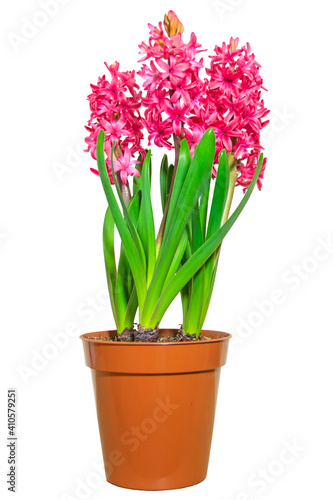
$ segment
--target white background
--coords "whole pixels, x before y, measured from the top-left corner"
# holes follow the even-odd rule
[[[192,2],[77,0],[64,1],[53,17],[40,18],[41,6],[37,0],[2,2],[1,124],[2,156],[0,193],[1,325],[2,343],[1,356],[1,489],[12,499],[6,488],[6,393],[8,386],[18,389],[18,486],[16,499],[63,500],[83,497],[76,485],[97,480],[85,494],[86,499],[202,499],[227,500],[332,498],[332,290],[333,249],[322,244],[333,239],[331,193],[333,178],[331,157],[332,125],[332,46],[330,5],[328,1],[286,0],[236,0]],[[120,61],[122,70],[138,68],[137,44],[148,39],[147,22],[156,24],[170,8],[175,10],[185,26],[185,41],[192,30],[210,54],[214,46],[239,35],[241,45],[249,41],[261,65],[266,88],[265,103],[272,111],[265,139],[268,161],[263,190],[255,193],[239,221],[225,240],[215,291],[205,327],[227,331],[235,335],[226,367],[222,368],[215,428],[208,479],[196,487],[175,491],[150,493],[125,490],[106,483],[93,466],[102,461],[89,368],[85,367],[79,334],[114,327],[106,292],[101,240],[102,223],[106,204],[99,180],[88,171],[94,161],[82,151],[83,127],[90,115],[86,99],[90,86],[104,70],[103,62]],[[21,36],[26,19],[45,24],[14,48],[13,35]],[[166,315],[163,324],[174,327],[181,322],[181,310],[178,300]],[[154,149],[154,173],[157,186],[160,151]],[[57,349],[52,338],[61,331],[64,347]],[[67,168],[65,175],[55,175],[60,163]],[[285,453],[285,446],[297,446],[294,455]],[[280,304],[272,304],[271,294],[280,296]],[[74,159],[68,156],[73,149],[79,151]],[[267,478],[257,484],[260,473]],[[266,316],[259,311],[264,303]],[[160,207],[156,191],[155,206]]]

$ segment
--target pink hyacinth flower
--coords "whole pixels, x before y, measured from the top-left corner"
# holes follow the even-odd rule
[[[113,160],[114,168],[115,173],[120,171],[120,176],[122,183],[126,184],[128,175],[134,175],[140,178],[140,173],[135,167],[130,166],[132,165],[141,163],[131,158],[131,154],[130,150],[126,147],[123,156],[118,157],[118,158]]]
[[[178,62],[174,56],[170,56],[168,64],[160,59],[156,61],[157,63],[164,71],[160,76],[162,80],[169,79],[172,85],[177,86],[182,80],[186,78],[187,71],[190,67],[189,63],[182,62]]]
[[[96,160],[96,144],[100,130],[104,130],[105,134],[104,150],[106,155],[106,164],[108,168],[111,183],[113,183],[112,175],[110,171],[111,159],[111,150],[113,143],[118,149],[117,154],[122,158],[116,166],[118,170],[122,171],[121,177],[123,182],[127,175],[139,174],[128,158],[128,154],[133,155],[138,152],[143,159],[145,151],[140,144],[144,136],[142,132],[143,126],[140,113],[141,99],[141,92],[136,92],[139,87],[135,80],[135,71],[119,72],[119,62],[110,65],[104,63],[110,72],[111,82],[104,75],[98,79],[97,85],[91,85],[92,92],[88,97],[91,113],[87,128],[89,135],[85,140],[92,157]],[[98,174],[97,169],[91,169],[93,173]],[[125,155],[126,148],[130,149]]]

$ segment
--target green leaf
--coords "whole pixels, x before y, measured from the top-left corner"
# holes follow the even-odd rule
[[[136,229],[137,229],[140,210],[141,203],[142,193],[141,191],[138,191],[132,198],[129,203],[128,207],[128,211],[131,219]],[[131,295],[134,284],[132,272],[129,269],[128,274],[128,281],[127,279],[128,287],[128,294]]]
[[[174,169],[173,163],[168,166],[168,158],[166,154],[165,154],[162,159],[160,171],[160,189],[162,209],[164,213],[166,207],[168,198],[170,193]]]
[[[219,163],[215,183],[213,196],[208,223],[206,239],[208,239],[220,228],[224,211],[226,204],[228,195],[230,175],[230,169],[226,151],[222,151],[219,156]],[[211,255],[205,264],[205,286],[204,295],[201,300],[205,301],[205,296],[209,293],[209,288],[215,263],[215,255]]]
[[[219,154],[219,163],[215,182],[214,191],[210,212],[207,230],[207,234],[206,239],[209,239],[220,227],[225,206],[226,203],[229,185],[229,167],[227,155],[225,150]]]
[[[115,297],[116,283],[117,272],[116,265],[114,247],[114,228],[115,224],[109,207],[108,207],[105,215],[103,227],[103,247],[107,280],[108,287],[112,311],[117,327],[118,325],[118,314]]]
[[[179,208],[178,204],[179,198],[181,192],[189,170],[191,163],[191,157],[189,148],[187,140],[183,139],[181,146],[179,155],[179,159],[177,168],[169,206],[166,223],[162,245],[161,250],[162,251],[168,232],[169,228],[173,225],[175,210]]]
[[[200,196],[199,204],[200,218],[204,242],[206,238],[207,219],[207,215],[209,198],[210,188],[211,178],[210,176],[207,187],[205,188],[201,197]]]
[[[130,201],[128,205],[128,212],[134,226],[136,229],[138,222],[140,209],[142,194],[141,190],[139,190],[133,196]]]
[[[217,231],[192,255],[177,273],[167,286],[161,295],[151,318],[151,324],[155,324],[159,323],[165,311],[175,297],[184,286],[194,275],[214,252],[221,243],[224,238],[238,218],[249,199],[258,179],[261,169],[263,161],[263,154],[261,154],[253,179],[248,189],[240,203],[234,212],[218,231]]]
[[[187,232],[184,232],[181,239],[176,251],[168,272],[165,282],[165,287],[167,284],[172,278],[178,270],[180,264],[184,255],[185,250],[188,243],[188,237],[186,233]]]
[[[175,168],[173,164],[170,164],[169,166],[167,180],[167,201],[170,195],[172,183],[173,176],[174,172],[174,168]]]
[[[160,190],[162,209],[164,213],[167,197],[167,193],[168,173],[168,158],[166,154],[164,154],[161,164],[160,169]]]
[[[189,166],[185,180],[179,178],[179,185],[177,182],[178,171],[179,165],[177,169],[176,180],[171,199],[170,208],[167,220],[165,235],[165,244],[162,246],[161,255],[164,247],[168,250],[170,243],[174,245],[174,239],[177,240],[185,228],[189,218],[201,195],[211,175],[211,171],[214,158],[215,146],[215,136],[213,130],[209,128],[203,136],[197,148],[192,161]],[[176,200],[174,196],[174,192],[179,193]],[[189,152],[187,145],[187,151],[189,155]],[[185,141],[183,139],[182,146]]]
[[[104,254],[107,266],[113,276],[112,282],[115,283],[114,277],[116,274],[116,266],[114,246],[114,228],[115,224],[109,207],[108,207],[105,215],[103,227],[103,244]]]
[[[191,217],[192,227],[192,253],[193,253],[199,248],[203,245],[204,241],[203,233],[201,224],[200,211],[199,202],[197,202],[197,204],[192,213],[192,219]]]
[[[218,257],[214,265],[213,270],[210,276],[209,275],[210,280],[208,284],[206,293],[204,297],[201,313],[198,326],[197,329],[197,335],[199,336],[201,331],[207,314],[211,299],[215,281],[218,264]],[[212,258],[211,256],[210,259]]]
[[[184,329],[185,333],[196,334],[199,321],[203,298],[205,279],[205,265],[203,265],[193,277],[192,282],[192,289],[191,298],[188,310],[184,319]],[[204,241],[203,228],[202,230],[199,202],[192,214],[192,255],[203,245]],[[206,189],[207,191],[209,188],[209,183]]]
[[[136,288],[134,287],[130,296],[127,307],[125,319],[125,324],[127,328],[129,328],[133,326],[136,312],[138,307],[138,300],[137,295]]]
[[[134,197],[136,193],[141,190],[141,181],[142,163],[142,158],[140,154],[137,160],[141,162],[138,164],[136,164],[136,168],[139,172],[141,177],[133,176],[133,195]]]
[[[148,152],[144,162],[142,172],[142,209],[145,227],[145,231],[143,232],[142,237],[144,236],[143,243],[147,264],[147,285],[148,287],[152,278],[155,267],[156,259],[156,249],[155,234],[154,221],[151,198],[150,169],[150,150]]]
[[[180,291],[181,293],[181,297],[183,313],[183,327],[187,322],[187,314],[189,310],[189,308],[192,292],[192,284],[193,280],[191,278],[184,286]],[[191,256],[192,255],[190,247],[190,239],[188,235],[189,231],[189,229],[188,229],[185,234],[187,235],[187,243],[185,251],[182,262],[183,266],[185,263]]]
[[[148,289],[146,300],[140,323],[146,327],[154,327],[155,325],[150,321],[151,315],[163,289],[164,285],[173,257],[189,218],[201,194],[203,187],[209,179],[213,162],[215,150],[215,136],[213,130],[209,129],[204,135],[197,148],[192,161],[188,169],[185,181],[181,180],[181,185],[179,185],[179,180],[178,169],[184,156],[188,157],[189,152],[187,142],[184,138],[181,147],[181,152],[173,189],[171,197],[170,204],[162,246],[159,255],[151,285]]]
[[[125,327],[124,322],[126,314],[128,300],[129,298],[128,287],[128,283],[130,271],[129,263],[127,257],[123,244],[121,247],[118,265],[118,270],[116,284],[116,300],[119,322],[119,334],[123,331]]]
[[[121,193],[120,188],[116,179],[114,168],[113,160],[114,152],[114,148],[115,144],[113,144],[111,152],[111,166],[112,174],[114,181],[119,200],[121,204],[125,221],[130,232],[135,245],[142,264],[144,271],[146,268],[146,260],[144,251],[141,240],[135,227],[130,217],[124,200]]]
[[[120,333],[126,328],[133,325],[128,325],[128,321],[126,321],[126,317],[129,300],[133,290],[133,277],[124,247],[123,243],[121,246],[118,267],[118,271],[116,283],[116,300],[118,316],[119,332]],[[140,198],[141,190],[130,200],[128,207],[128,213],[135,227],[136,227],[138,219]]]
[[[97,142],[96,152],[99,174],[110,209],[114,221],[124,246],[131,269],[137,290],[139,305],[143,306],[145,300],[147,287],[146,286],[145,272],[136,246],[131,233],[121,213],[112,189],[105,162],[104,149],[104,131],[100,131]]]

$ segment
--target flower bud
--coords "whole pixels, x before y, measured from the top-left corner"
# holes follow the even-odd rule
[[[239,38],[233,39],[231,36],[230,41],[230,52],[231,54],[236,51],[239,41]]]
[[[164,25],[166,32],[169,36],[174,36],[180,33],[178,32],[183,33],[184,29],[183,25],[178,18],[174,11],[170,10],[164,17]]]

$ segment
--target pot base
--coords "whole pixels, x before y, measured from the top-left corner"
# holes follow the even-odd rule
[[[108,483],[118,487],[132,490],[143,491],[162,491],[178,489],[182,489],[188,487],[194,486],[201,483],[202,482],[206,479],[207,475],[205,477],[197,482],[189,484],[184,484],[181,486],[176,487],[158,488],[136,488],[117,484],[108,480],[107,481]]]

